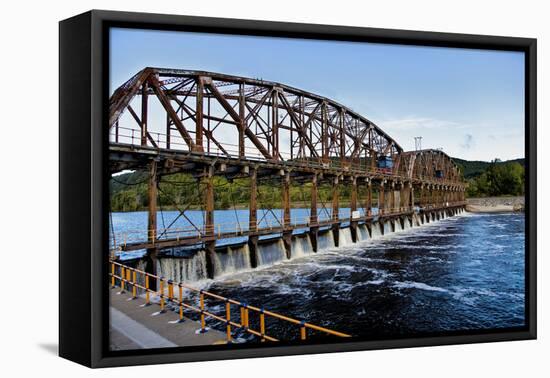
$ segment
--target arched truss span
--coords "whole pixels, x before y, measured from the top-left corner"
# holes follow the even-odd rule
[[[321,162],[338,161],[344,164],[360,161],[375,166],[377,159],[383,156],[398,156],[403,152],[399,144],[371,121],[340,104],[322,96],[274,82],[208,72],[172,69],[145,68],[113,92],[109,106],[109,125],[112,142],[137,144],[150,147],[189,151],[200,154],[274,161],[301,160],[313,160]]]
[[[452,158],[440,150],[432,149],[426,149],[422,150],[403,152],[394,156],[394,172],[399,175],[407,177],[411,179],[416,179],[429,181],[435,178],[444,180],[448,182],[462,182],[460,170]]]

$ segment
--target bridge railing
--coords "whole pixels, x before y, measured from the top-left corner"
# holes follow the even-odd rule
[[[262,341],[279,341],[279,339],[267,334],[267,320],[272,319],[277,320],[296,328],[300,340],[307,340],[308,332],[315,331],[326,335],[338,337],[350,337],[350,335],[323,327],[315,325],[304,320],[300,320],[229,298],[207,291],[199,289],[181,282],[177,282],[110,260],[111,267],[110,276],[112,288],[120,287],[121,292],[130,291],[133,298],[137,298],[140,294],[145,296],[145,305],[152,305],[152,296],[159,300],[160,312],[166,312],[168,305],[176,306],[179,316],[179,322],[185,321],[185,311],[199,317],[200,323],[200,333],[207,332],[206,319],[220,322],[225,325],[226,339],[228,343],[233,340],[233,330],[240,330],[257,337]],[[224,305],[224,314],[216,314],[213,309],[212,302]],[[251,315],[255,315],[255,319],[251,319]],[[158,291],[152,287],[158,287]]]

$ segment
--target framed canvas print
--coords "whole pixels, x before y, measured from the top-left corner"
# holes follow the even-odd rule
[[[92,11],[60,22],[60,355],[90,367],[98,367],[527,339],[536,338],[536,150],[536,39],[455,34],[102,11]]]

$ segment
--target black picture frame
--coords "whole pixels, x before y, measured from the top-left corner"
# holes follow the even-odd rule
[[[305,354],[395,348],[532,339],[536,338],[536,72],[536,39],[462,34],[457,34],[259,21],[93,10],[60,22],[59,89],[60,164],[59,285],[59,356],[90,367],[101,367]],[[108,29],[113,26],[162,30],[206,32],[385,43],[405,45],[439,46],[464,48],[521,51],[525,53],[525,118],[526,184],[525,210],[526,214],[526,328],[519,331],[507,331],[374,341],[348,341],[341,343],[226,348],[220,347],[199,348],[195,351],[185,352],[158,350],[120,354],[108,352],[107,344],[108,312],[105,250],[108,243],[108,224],[104,221],[108,212],[108,184],[103,171],[107,163],[106,151],[109,135],[105,131],[108,97]]]

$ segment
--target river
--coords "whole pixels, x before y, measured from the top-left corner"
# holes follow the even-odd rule
[[[302,253],[303,257],[280,261],[252,270],[248,269],[221,274],[213,281],[197,276],[197,285],[216,293],[363,338],[376,339],[456,331],[486,330],[499,328],[522,327],[525,323],[525,220],[523,214],[478,214],[466,213],[435,222],[336,248],[329,247],[317,253]],[[116,232],[130,226],[146,227],[146,213],[113,213],[113,223]],[[274,322],[268,325],[268,331],[282,338],[297,338],[297,331]]]

